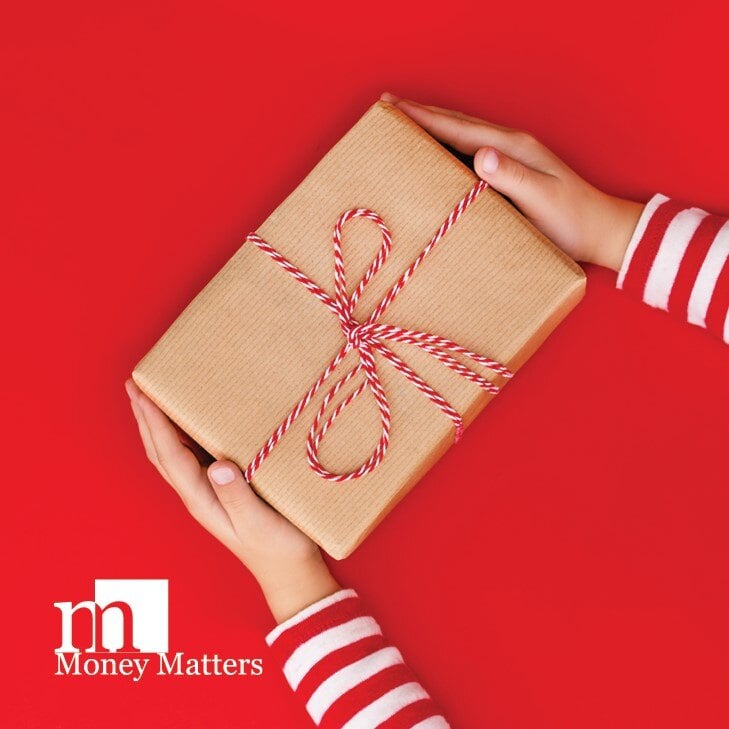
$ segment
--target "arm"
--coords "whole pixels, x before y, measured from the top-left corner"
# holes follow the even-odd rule
[[[637,296],[649,305],[667,311],[675,317],[706,329],[729,344],[729,221],[724,217],[710,214],[657,194],[646,205],[628,245],[617,279],[617,287]]]
[[[350,589],[338,591],[303,610],[271,631],[266,639],[289,684],[316,724],[324,729],[364,727],[378,727],[390,729],[443,729],[449,726],[403,660],[398,650],[387,643],[377,622],[369,614],[355,591]]]
[[[683,320],[702,327],[729,343],[729,223],[726,219],[657,195],[646,206],[605,194],[581,178],[562,161],[529,134],[488,123],[461,113],[400,99],[390,94],[383,94],[382,99],[394,104],[436,138],[465,154],[474,155],[474,171],[495,189],[507,196],[536,227],[574,259],[614,269],[618,274],[617,285],[652,306],[663,309]]]
[[[282,668],[286,679],[317,725],[329,729],[377,726],[383,729],[447,729],[448,725],[402,659],[400,652],[385,641],[379,626],[353,590],[341,590],[314,543],[255,494],[234,462],[214,461],[181,434],[159,408],[129,379],[126,387],[147,456],[180,497],[192,516],[241,560],[255,577],[278,625],[266,637],[274,659]]]

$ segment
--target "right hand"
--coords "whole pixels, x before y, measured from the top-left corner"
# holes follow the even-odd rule
[[[465,154],[474,156],[474,171],[493,188],[509,198],[536,227],[574,259],[619,270],[627,247],[643,208],[640,204],[605,194],[580,177],[553,153],[530,134],[490,123],[455,111],[422,104],[386,93],[380,99],[396,106],[437,139]]]
[[[208,531],[229,549],[250,571],[258,582],[275,618],[279,623],[294,615],[302,609],[339,589],[314,542],[256,495],[237,466],[232,461],[218,461],[206,466],[201,460],[199,453],[182,440],[178,430],[162,411],[129,378],[125,385],[148,459],[179,495],[190,514]]]

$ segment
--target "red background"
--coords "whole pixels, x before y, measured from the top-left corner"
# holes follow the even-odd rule
[[[726,126],[726,20],[711,16],[701,3],[461,3],[413,12],[392,2],[332,3],[297,10],[269,2],[250,10],[238,2],[23,3],[19,16],[3,17],[0,63],[3,269],[3,422],[7,445],[4,486],[4,725],[28,727],[307,727],[308,720],[271,662],[260,678],[74,679],[53,677],[60,622],[53,601],[91,599],[94,577],[163,577],[171,580],[171,649],[246,657],[267,656],[262,637],[272,624],[257,587],[241,566],[190,519],[175,496],[145,461],[122,384],[132,367],[190,299],[325,151],[384,89],[532,130],[590,180],[612,192],[644,200],[657,189],[725,213],[729,148]],[[729,543],[726,465],[729,387],[727,346],[621,295],[610,272],[590,269],[588,297],[451,452],[349,560],[332,566],[342,583],[358,589],[456,727],[721,727],[729,725]]]

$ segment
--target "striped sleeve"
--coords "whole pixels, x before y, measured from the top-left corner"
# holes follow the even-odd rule
[[[645,207],[628,247],[618,277],[617,286],[636,295],[649,305],[664,310],[681,319],[705,329],[729,344],[729,219],[684,204],[659,194],[653,197]]]
[[[434,703],[405,664],[399,651],[385,641],[378,623],[368,614],[356,592],[345,588],[310,606],[276,627],[266,638],[275,659],[282,667],[287,681],[317,726],[326,729],[447,729],[449,725],[437,709]]]

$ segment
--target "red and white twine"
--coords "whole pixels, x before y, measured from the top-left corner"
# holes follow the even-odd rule
[[[355,479],[373,471],[381,462],[387,450],[390,438],[391,418],[389,403],[378,373],[375,353],[381,356],[410,381],[453,422],[456,442],[464,429],[461,416],[449,403],[386,345],[385,341],[407,343],[420,348],[460,375],[492,394],[497,394],[499,387],[457,359],[454,354],[461,355],[507,378],[513,374],[499,362],[475,353],[444,337],[377,322],[425,259],[487,186],[485,182],[479,181],[457,205],[416,258],[388,291],[363,324],[354,319],[354,310],[365,288],[387,260],[392,246],[391,232],[380,216],[371,210],[363,208],[348,210],[339,217],[333,229],[334,275],[334,297],[328,294],[297,267],[254,232],[244,240],[254,244],[290,274],[337,316],[346,341],[313,385],[271,435],[247,467],[245,477],[249,480],[351,350],[358,350],[359,363],[331,387],[324,397],[312,423],[307,440],[307,459],[311,468],[324,479],[339,482]],[[338,474],[328,471],[319,460],[319,448],[326,433],[342,412],[363,392],[368,387],[378,407],[381,424],[381,436],[369,458],[351,472]],[[360,217],[373,221],[381,230],[382,240],[379,251],[352,293],[347,294],[346,275],[342,251],[342,228],[348,221]],[[345,386],[360,373],[364,373],[364,380],[340,401],[327,416],[330,405]]]

